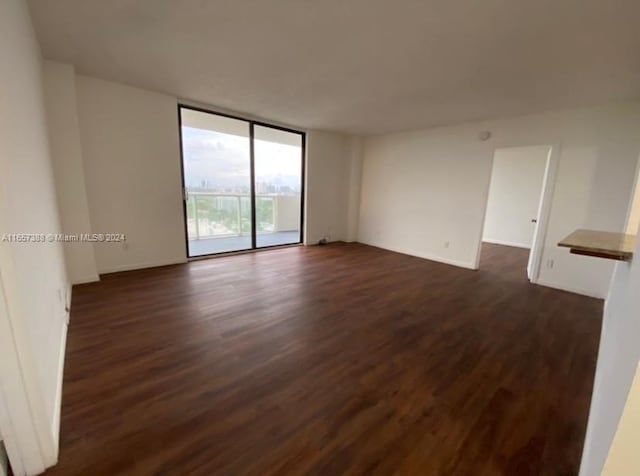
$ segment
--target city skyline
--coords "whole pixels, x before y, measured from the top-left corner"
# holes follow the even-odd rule
[[[188,188],[193,188],[232,193],[248,193],[250,189],[249,150],[249,138],[215,131],[183,126],[182,131],[185,184]],[[301,147],[256,139],[255,144],[256,193],[301,193]]]

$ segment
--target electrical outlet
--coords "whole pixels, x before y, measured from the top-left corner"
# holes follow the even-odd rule
[[[551,269],[553,268],[554,264],[554,260],[552,259],[548,259],[547,262],[547,267]]]

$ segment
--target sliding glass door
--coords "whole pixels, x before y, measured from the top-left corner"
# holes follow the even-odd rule
[[[185,222],[188,256],[195,257],[297,243],[302,242],[303,178],[305,137],[304,133],[184,106],[179,106],[184,197]]]
[[[256,246],[261,247],[297,243],[301,242],[301,227],[302,159],[303,135],[261,125],[254,125],[254,152],[256,223]]]

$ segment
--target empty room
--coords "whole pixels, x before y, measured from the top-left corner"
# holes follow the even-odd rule
[[[640,3],[629,1],[460,2],[356,0],[334,1],[0,0],[0,475],[195,475],[638,476],[640,472],[640,270],[636,237],[640,221]]]

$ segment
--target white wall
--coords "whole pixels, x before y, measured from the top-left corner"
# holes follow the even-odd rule
[[[434,129],[371,137],[366,139],[362,177],[362,197],[358,236],[359,241],[381,247],[471,268],[476,266],[491,169],[491,158],[496,148],[536,145],[559,144],[559,161],[539,283],[599,297],[606,296],[613,265],[605,260],[575,256],[556,246],[558,241],[577,228],[623,231],[640,144],[640,104],[632,103],[599,108],[564,111]],[[478,140],[478,132],[490,130],[493,138],[485,142]]]
[[[59,243],[12,243],[0,240],[0,307],[0,342],[3,352],[0,367],[5,401],[10,419],[14,424],[12,436],[19,440],[33,430],[32,437],[23,439],[18,446],[23,452],[22,461],[27,472],[34,472],[55,461],[57,454],[57,444],[61,375],[66,329],[65,301],[68,297],[69,285],[66,275],[63,248]],[[42,79],[42,60],[25,1],[20,0],[0,1],[0,102],[0,235],[7,233],[59,233],[60,229],[53,173],[50,159]],[[19,365],[19,376],[11,371]],[[16,397],[24,392],[22,400]]]
[[[91,227],[94,233],[116,232],[127,234],[127,245],[101,243],[94,246],[98,272],[102,273],[182,262],[186,261],[181,187],[177,98],[82,75],[76,77],[81,142]],[[350,142],[348,137],[326,132],[308,131],[307,146],[305,213],[306,243],[315,243],[326,234],[333,240],[345,240],[347,231],[347,191],[349,184]]]
[[[531,248],[536,224],[532,220],[537,218],[546,166],[550,148],[546,146],[534,146],[497,149],[494,154],[482,241],[526,248]]]
[[[98,272],[102,273],[182,262],[186,260],[181,188],[177,101],[172,97],[90,77],[77,76],[78,107],[87,196],[93,233],[124,233],[128,240],[124,243],[96,243],[94,248]]]
[[[357,240],[358,234],[358,220],[360,208],[362,174],[363,154],[363,139],[359,136],[353,136],[350,140],[349,175],[348,190],[347,217],[347,231],[346,242],[353,242]]]
[[[640,356],[640,239],[636,246],[634,259],[629,263],[617,263],[606,304],[603,321],[595,380],[586,439],[583,452],[580,476],[597,476],[601,473],[629,392]]]
[[[640,365],[637,366],[635,374],[617,430],[607,457],[602,476],[622,476],[627,475],[632,476],[640,474],[640,454],[638,451],[638,441],[640,441]]]
[[[77,108],[75,74],[73,66],[45,60],[44,67],[44,83],[47,115],[49,127],[49,138],[59,206],[62,230],[66,234],[88,234],[92,232],[87,201]],[[66,266],[70,281],[75,284],[98,280],[93,244],[89,242],[69,242],[64,245]]]
[[[318,131],[309,131],[307,135],[306,193],[305,234],[305,244],[314,244],[327,235],[331,241],[345,240],[347,232],[347,214],[348,182],[350,166],[350,140],[348,136]]]

